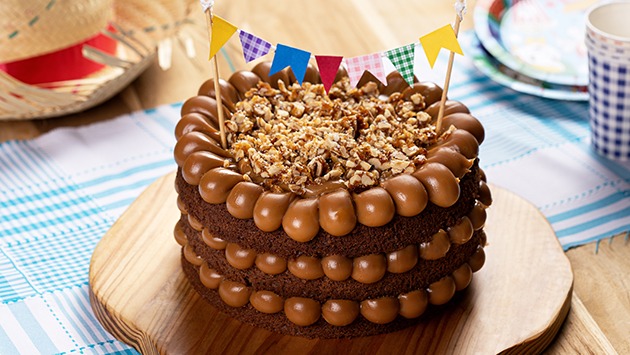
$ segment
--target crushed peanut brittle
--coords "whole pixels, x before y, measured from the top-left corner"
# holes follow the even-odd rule
[[[376,84],[371,82],[359,89],[351,87],[348,78],[344,79],[333,85],[327,96],[321,84],[305,83],[301,86],[296,83],[287,88],[279,81],[279,89],[274,89],[267,83],[261,82],[247,93],[245,99],[236,104],[236,111],[226,123],[231,152],[247,177],[272,190],[288,189],[299,194],[304,192],[306,186],[341,180],[351,190],[355,191],[378,185],[381,180],[402,173],[411,173],[426,160],[426,148],[437,140],[431,118],[424,110],[424,96],[415,93],[406,101],[400,93],[395,93],[386,98],[380,97]]]

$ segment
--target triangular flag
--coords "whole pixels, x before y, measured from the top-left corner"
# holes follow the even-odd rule
[[[243,54],[246,61],[248,63],[258,58],[267,54],[271,50],[272,44],[256,36],[241,30],[239,36],[241,42]]]
[[[371,54],[365,55],[345,59],[351,86],[356,86],[363,75],[364,71],[369,71],[380,81],[385,84],[387,83],[380,53],[375,53]]]
[[[212,34],[210,46],[210,50],[209,59],[212,59],[216,54],[224,45],[237,30],[237,27],[217,15],[213,15],[212,26]]]
[[[419,39],[432,69],[438,56],[440,49],[444,48],[457,53],[463,56],[463,52],[458,42],[457,37],[451,25],[450,24],[442,27],[428,34],[423,36]]]
[[[410,86],[413,86],[414,82],[414,72],[415,44],[410,44],[405,46],[390,50],[385,53],[392,63],[396,69]]]
[[[316,60],[320,74],[321,80],[326,92],[328,92],[333,84],[343,58],[342,56],[329,56],[315,55]]]
[[[297,80],[301,85],[304,78],[311,54],[306,51],[281,44],[278,44],[276,48],[275,53],[269,73],[270,76],[289,66],[292,70]]]

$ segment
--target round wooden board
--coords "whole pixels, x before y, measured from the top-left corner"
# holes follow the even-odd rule
[[[175,242],[172,230],[179,217],[173,185],[174,173],[160,178],[140,196],[110,229],[97,246],[92,256],[89,275],[92,307],[98,319],[114,336],[145,354],[264,353],[455,353],[459,354],[526,353],[542,351],[553,339],[569,311],[573,281],[572,269],[549,224],[534,206],[505,190],[493,186],[494,204],[489,210],[486,228],[489,244],[486,248],[486,265],[474,275],[471,285],[437,315],[428,318],[418,325],[393,333],[362,338],[326,340],[284,336],[244,324],[225,316],[201,299],[187,282],[180,265],[180,248]]]

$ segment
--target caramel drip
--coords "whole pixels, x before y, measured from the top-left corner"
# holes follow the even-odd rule
[[[196,266],[200,266],[203,262],[203,260],[198,256],[196,254],[190,245],[191,244],[185,244],[183,248],[184,256],[187,261]]]
[[[465,289],[471,283],[473,273],[471,267],[466,263],[465,263],[454,271],[452,275],[455,283],[456,289],[458,291]]]
[[[464,216],[459,220],[457,224],[448,228],[448,234],[450,239],[452,243],[457,244],[463,244],[467,242],[473,235],[474,231],[472,223],[468,217]]]
[[[379,281],[384,276],[387,269],[386,261],[384,256],[380,254],[369,254],[371,255],[362,256],[354,258],[353,263],[352,273],[351,275],[354,280],[367,284],[373,283]]]
[[[237,282],[226,280],[221,280],[218,290],[219,295],[225,304],[229,306],[237,308],[246,305],[249,301],[251,290],[243,284]]]
[[[315,198],[303,199],[298,198],[290,204],[282,219],[283,230],[293,239],[300,242],[307,242],[311,240],[316,236],[320,229],[319,218],[319,209],[318,211],[319,200]]]
[[[429,299],[429,303],[435,305],[442,305],[448,302],[454,295],[456,290],[456,286],[454,281],[451,276],[446,276],[441,279],[429,285],[428,290]]]
[[[478,246],[477,250],[469,260],[468,263],[470,267],[473,272],[477,272],[482,267],[485,262],[485,254],[484,250],[482,246]]]
[[[326,276],[330,279],[334,281],[342,281],[348,279],[352,274],[353,264],[352,260],[344,256],[336,255],[331,256],[327,256],[322,259],[322,268]]]
[[[185,160],[184,164],[182,167],[182,176],[187,183],[191,185],[199,185],[202,176],[210,170],[219,167],[223,167],[226,160],[227,159],[214,153],[206,151],[196,151],[188,156]]]
[[[387,254],[387,271],[393,273],[402,273],[406,272],[410,270],[417,264],[418,260],[418,249],[416,245],[410,245],[406,247],[397,251],[393,252]]]
[[[183,116],[180,120],[176,126],[175,131],[175,136],[177,140],[188,133],[196,131],[206,135],[211,139],[219,142],[220,136],[218,130],[213,125],[205,116],[199,113],[190,113]]]
[[[468,216],[472,223],[473,227],[475,231],[482,229],[485,223],[487,216],[486,209],[479,201],[475,201],[475,205],[471,211]]]
[[[427,160],[429,163],[434,162],[439,163],[447,167],[453,174],[456,178],[462,178],[465,174],[469,172],[473,164],[474,160],[470,160],[468,159],[451,147],[445,147],[439,146],[430,150],[427,155]]]
[[[207,264],[203,263],[200,268],[199,272],[200,280],[204,286],[210,289],[217,289],[223,279],[223,276],[217,273],[216,270],[209,268]]]
[[[347,234],[353,230],[356,224],[357,219],[351,197],[348,191],[343,189],[330,193],[326,194],[320,197],[319,202],[319,219],[321,226],[325,231],[334,236],[342,236]]]
[[[188,222],[191,227],[195,230],[197,231],[201,231],[203,229],[203,225],[194,217],[189,214],[188,213],[187,218]]]
[[[254,207],[260,195],[263,193],[264,189],[259,185],[249,182],[243,181],[235,185],[230,192],[226,201],[226,206],[229,213],[233,216],[240,219],[248,219],[253,218],[254,212]]]
[[[424,186],[417,179],[410,175],[404,174],[393,177],[387,180],[383,183],[383,187],[387,190],[395,204],[397,213],[402,216],[409,217],[415,216],[424,210],[428,202],[428,194]]]
[[[321,307],[319,303],[312,299],[297,297],[290,297],[284,303],[284,312],[288,319],[295,324],[301,326],[307,326],[316,322],[319,318],[321,314]]]
[[[296,276],[302,279],[309,280],[313,280],[318,279],[324,276],[324,272],[321,265],[321,261],[317,257],[305,256],[298,256],[296,259],[290,259],[288,262],[288,268],[291,273]]]
[[[489,207],[492,203],[491,191],[490,190],[486,182],[482,180],[479,185],[479,194],[478,199],[481,203],[487,207]]]
[[[201,197],[207,202],[213,204],[220,204],[225,202],[231,190],[235,185],[243,180],[243,175],[232,170],[224,168],[215,168],[203,175],[198,186]]]
[[[382,298],[365,300],[360,303],[360,313],[368,320],[373,323],[380,324],[386,324],[391,322],[397,317],[399,310],[399,304],[398,299],[390,297],[384,297]]]
[[[263,313],[270,314],[278,313],[283,310],[284,306],[284,300],[279,296],[272,291],[253,291],[250,297],[250,302],[255,309]]]
[[[417,178],[423,184],[427,191],[429,200],[436,205],[440,207],[450,207],[459,199],[460,189],[457,179],[447,167],[438,163],[426,163],[412,175]]]
[[[181,246],[183,246],[187,244],[187,238],[184,232],[181,227],[179,222],[178,221],[175,225],[174,232],[174,237],[177,243]]]
[[[356,206],[357,218],[358,222],[369,227],[375,227],[382,226],[388,223],[393,219],[395,212],[395,206],[393,201],[388,192],[383,187],[376,187],[354,195],[354,201]]]
[[[268,274],[274,275],[282,273],[287,269],[287,262],[284,258],[268,253],[257,254],[255,261],[256,266],[262,271]]]
[[[322,316],[329,324],[337,326],[343,326],[351,324],[358,316],[360,312],[360,307],[357,302],[349,300],[327,300],[322,307]]]
[[[479,267],[480,255],[483,255],[483,248],[478,245],[478,251],[469,260],[453,272],[452,276],[446,276],[428,286],[426,290],[421,289],[401,294],[396,297],[383,297],[375,299],[368,299],[358,303],[352,300],[335,299],[326,301],[323,305],[313,299],[298,297],[292,297],[285,300],[273,292],[264,290],[253,290],[242,283],[226,280],[219,274],[205,263],[200,264],[199,276],[203,285],[210,289],[218,289],[219,295],[226,304],[233,307],[243,307],[249,301],[255,309],[263,313],[273,314],[283,310],[288,319],[295,324],[301,326],[307,326],[315,323],[322,316],[330,325],[343,326],[352,323],[357,317],[360,312],[368,321],[379,324],[385,324],[394,320],[398,314],[409,319],[418,317],[424,313],[429,303],[435,305],[440,305],[446,303],[453,297],[454,293],[467,287],[470,283],[475,268],[469,266],[471,262]],[[197,257],[191,249],[192,258]]]
[[[416,290],[399,296],[398,299],[400,306],[399,314],[404,317],[410,319],[416,318],[424,313],[428,305],[428,293],[424,290]]]
[[[444,257],[450,248],[450,241],[447,233],[443,230],[439,230],[436,234],[434,234],[431,241],[421,243],[419,249],[421,257],[426,260],[436,260],[440,258]]]
[[[227,246],[227,242],[220,238],[212,234],[206,229],[204,228],[202,231],[202,239],[206,245],[216,250],[224,250]]]
[[[246,249],[242,248],[235,243],[227,243],[225,251],[225,255],[226,259],[230,265],[237,269],[244,270],[249,268],[253,266],[256,258],[256,252],[251,249]]]

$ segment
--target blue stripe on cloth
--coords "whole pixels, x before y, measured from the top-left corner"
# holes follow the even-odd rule
[[[90,187],[101,184],[108,181],[118,179],[125,178],[131,175],[141,172],[164,167],[170,166],[174,166],[174,160],[170,157],[167,159],[161,160],[147,164],[136,166],[120,172],[113,174],[105,175],[98,178],[92,180],[79,183],[80,187]]]
[[[42,354],[51,354],[59,351],[51,340],[46,331],[41,325],[39,321],[35,318],[28,306],[23,302],[19,302],[12,304],[10,308],[9,308],[24,330],[28,332],[29,337],[40,352]]]
[[[571,248],[584,245],[593,242],[606,238],[610,238],[619,234],[623,233],[627,233],[630,229],[630,224],[618,227],[605,232],[594,235],[588,238],[570,242],[562,242],[563,239],[569,239],[566,237],[560,238],[562,246],[565,251]]]
[[[77,220],[95,215],[103,211],[101,207],[96,207],[64,215],[51,219],[40,221],[35,222],[30,224],[14,227],[4,231],[4,236],[10,236],[22,233],[32,232],[41,229],[54,226],[65,223]]]
[[[630,217],[630,206],[619,211],[617,211],[590,221],[575,225],[571,227],[556,231],[557,238],[562,238],[586,230],[620,219]],[[608,233],[609,237],[615,234]],[[626,226],[626,228],[630,228],[630,226]],[[624,229],[621,231],[628,230],[629,229]]]
[[[116,194],[122,192],[132,190],[149,186],[153,182],[155,181],[155,178],[149,178],[132,183],[124,185],[120,185],[116,187],[96,193],[92,195],[93,198],[98,199]]]
[[[112,210],[128,206],[136,199],[134,198],[130,198],[118,201],[103,206],[101,207],[105,210]]]
[[[0,354],[20,354],[20,353],[6,333],[4,331],[1,325],[0,327]]]
[[[593,202],[589,204],[578,207],[571,210],[554,215],[546,216],[547,220],[551,223],[555,223],[581,215],[600,209],[629,197],[628,193],[621,192],[617,192],[606,197],[598,201]]]
[[[630,163],[625,163],[625,165],[621,163],[615,162],[608,159],[599,155],[592,149],[590,145],[583,144],[578,146],[581,150],[601,164],[605,166],[607,169],[621,177],[624,181],[630,183]]]

